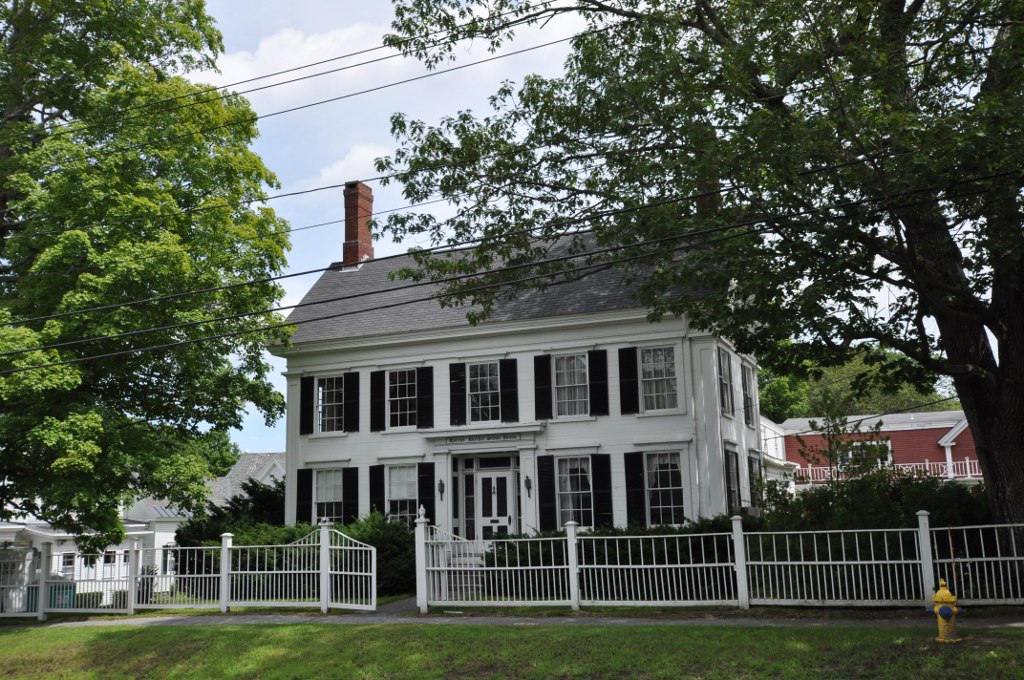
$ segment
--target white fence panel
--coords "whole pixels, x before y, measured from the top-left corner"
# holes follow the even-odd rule
[[[734,605],[738,603],[731,534],[697,534],[624,537],[579,536],[578,542],[581,605],[626,605],[630,606],[687,605]]]
[[[72,571],[65,572],[64,555],[51,555],[45,578],[47,597],[43,605],[47,611],[69,613],[126,613],[129,609],[128,594],[130,582],[129,575],[128,551],[114,553],[94,554],[75,553]]]
[[[330,533],[329,562],[329,607],[374,611],[377,603],[376,564],[376,548],[360,542],[338,531],[332,529]]]
[[[230,551],[231,564],[229,573],[230,591],[228,601],[230,605],[245,606],[307,606],[320,604],[320,567],[319,530],[290,545],[233,546]]]
[[[30,548],[0,548],[0,617],[12,617],[35,616],[38,611],[37,553]]]
[[[488,604],[500,606],[541,605],[565,605],[571,603],[569,580],[569,558],[566,538],[500,539],[489,541],[469,541],[447,533],[435,527],[428,527],[425,548],[427,603],[433,605],[458,605]]]
[[[218,608],[220,595],[220,547],[164,547],[162,548],[141,550],[140,566],[135,607],[142,609],[179,609]]]
[[[926,600],[923,590],[916,529],[901,530],[828,531],[810,532],[761,532],[745,534],[748,583],[751,604],[842,606],[871,605],[916,605]]]
[[[963,604],[1024,604],[1024,524],[991,526],[975,526],[931,529],[931,542],[936,579],[944,578],[949,588]]]

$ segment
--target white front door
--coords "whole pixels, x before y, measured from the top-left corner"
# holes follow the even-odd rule
[[[482,540],[490,540],[506,536],[514,531],[515,509],[515,496],[514,471],[481,471],[478,475],[478,509],[477,524],[480,528]]]

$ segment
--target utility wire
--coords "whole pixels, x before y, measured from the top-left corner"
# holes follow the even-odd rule
[[[613,253],[633,248],[645,249],[670,242],[752,226],[762,222],[786,220],[815,214],[830,209],[844,209],[872,202],[886,202],[897,196],[935,191],[937,187],[928,187],[889,195],[883,198],[869,198],[776,216],[753,219],[698,231],[654,239],[636,244],[609,247],[551,259],[499,268],[483,274],[476,272],[437,280],[425,281],[380,291],[375,291],[283,307],[237,314],[218,318],[195,321],[155,328],[134,330],[119,334],[70,341],[0,354],[1,358],[37,351],[58,349],[90,342],[95,342],[183,328],[261,315],[289,309],[341,301],[421,287],[455,282],[496,272],[511,271],[575,259]],[[612,211],[599,215],[590,215],[565,222],[581,222],[614,215],[629,211],[642,210],[657,206],[646,205]],[[599,267],[603,268],[640,258],[650,257],[651,253],[645,252],[640,255],[602,262],[580,268]],[[240,331],[236,334],[266,331],[299,323],[307,323],[335,316],[317,318]],[[770,224],[758,229],[749,229],[721,240],[756,234],[774,228]],[[64,365],[64,361],[51,364],[0,372],[0,375],[45,367]],[[687,249],[719,241],[703,241],[698,243],[681,246],[670,250]],[[101,355],[97,357],[85,357],[69,361],[76,363],[94,358],[107,358],[111,355]],[[528,277],[513,283],[520,283],[535,279]],[[124,352],[145,351],[149,348],[141,348]],[[965,181],[980,181],[988,176]],[[893,206],[883,206],[880,210],[888,210]],[[539,274],[543,278],[550,278],[550,274]],[[160,350],[167,346],[155,346]],[[222,338],[223,334],[213,338]]]
[[[287,278],[326,271],[332,267],[328,266],[298,273],[269,277],[215,287],[182,292],[114,304],[63,312],[13,321],[1,325],[20,325],[88,313],[176,299],[192,294],[202,294],[232,289],[250,284],[260,284]],[[716,196],[744,188],[745,185],[734,185],[680,197],[669,197],[630,208],[614,209],[620,212],[627,212]],[[444,244],[421,250],[429,253],[450,250],[481,243],[494,239],[485,237],[464,240],[460,242]],[[867,162],[867,157],[806,170],[797,175],[802,177]],[[589,218],[566,218],[549,223],[548,228],[578,223]],[[406,256],[405,252],[395,255],[380,257],[376,261],[386,260]],[[515,231],[508,235],[522,235],[532,231],[534,228]]]

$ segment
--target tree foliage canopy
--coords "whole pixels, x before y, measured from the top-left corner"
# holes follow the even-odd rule
[[[573,12],[588,26],[574,38],[563,78],[529,77],[518,87],[505,82],[494,95],[487,116],[459,112],[432,125],[397,114],[392,122],[400,148],[378,166],[397,177],[410,201],[444,197],[457,208],[450,219],[393,214],[383,228],[398,237],[427,234],[438,243],[481,240],[472,252],[446,257],[421,254],[418,275],[437,278],[479,271],[487,282],[513,283],[529,272],[556,278],[610,263],[625,269],[652,318],[686,313],[698,327],[726,336],[776,369],[806,361],[819,365],[841,364],[866,341],[899,351],[901,359],[878,370],[878,379],[923,384],[930,372],[952,376],[974,434],[997,516],[1024,521],[1024,426],[1006,429],[1005,422],[1024,423],[1024,227],[1024,116],[1024,5],[1014,0],[840,0],[829,2],[738,0],[397,0],[392,44],[434,66],[455,54],[456,44],[432,37],[438,29],[498,46],[513,38],[516,28]],[[473,278],[447,285],[453,302],[472,299],[488,310],[515,288],[484,288]],[[557,238],[574,239],[582,256],[572,261],[544,262],[546,252]],[[575,235],[588,228],[601,254]]]
[[[285,337],[280,333],[252,332],[274,320],[266,311],[282,294],[274,283],[222,287],[271,276],[283,269],[288,243],[285,224],[270,210],[252,207],[277,180],[248,146],[257,133],[252,109],[240,96],[212,94],[184,77],[189,70],[213,67],[222,40],[200,0],[92,1],[7,0],[0,9],[0,326],[0,515],[29,513],[68,530],[88,533],[96,547],[119,540],[122,531],[118,510],[138,496],[152,495],[189,508],[202,507],[206,481],[234,451],[225,432],[239,425],[249,402],[273,421],[283,413],[283,400],[270,384],[262,347]]]

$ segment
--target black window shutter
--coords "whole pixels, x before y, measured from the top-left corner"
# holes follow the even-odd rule
[[[500,399],[501,422],[514,423],[519,421],[518,400],[518,384],[517,363],[516,359],[504,359],[499,361]]]
[[[591,454],[594,517],[595,527],[612,527],[613,523],[610,460],[610,454]]]
[[[358,467],[342,468],[342,524],[348,524],[353,523],[358,520],[359,497]]]
[[[433,367],[417,367],[416,372],[417,388],[417,414],[416,425],[418,429],[429,429],[434,427],[434,404],[433,381]]]
[[[297,470],[296,485],[296,523],[312,523],[313,483],[313,470],[308,468],[302,468]]]
[[[467,391],[466,376],[466,363],[454,363],[449,365],[450,387],[450,425],[455,426],[465,425],[467,421],[467,404],[466,395]]]
[[[551,355],[539,355],[534,357],[535,408],[535,420],[541,420],[552,419],[553,413],[551,375]]]
[[[314,376],[300,378],[300,416],[299,431],[300,435],[305,435],[313,433],[314,429],[316,384]]]
[[[624,453],[626,497],[627,525],[642,527],[647,526],[647,518],[645,498],[645,479],[643,453],[639,452]]]
[[[346,432],[359,432],[359,372],[352,372],[344,374],[344,399],[343,430]]]
[[[621,415],[635,414],[640,412],[639,390],[638,353],[636,348],[622,348],[618,349],[619,371],[619,386],[621,410]]]
[[[417,463],[418,491],[418,505],[423,507],[425,511],[427,519],[436,525],[437,521],[435,510],[434,479],[434,463]]]
[[[609,415],[607,350],[590,350],[588,354],[588,366],[590,401],[590,415],[595,416]]]
[[[537,494],[540,531],[554,531],[559,529],[554,458],[548,456],[537,458],[537,484],[536,488]]]
[[[386,515],[387,513],[385,494],[385,465],[371,465],[369,468],[369,490],[370,512],[376,511]]]
[[[386,376],[384,370],[371,372],[370,377],[370,399],[371,403],[370,426],[370,430],[376,432],[386,430],[386,383],[385,385]]]

